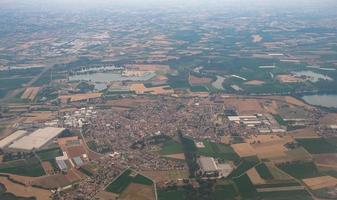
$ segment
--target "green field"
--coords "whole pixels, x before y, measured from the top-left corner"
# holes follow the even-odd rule
[[[0,166],[0,173],[7,173],[25,176],[36,177],[41,176],[45,174],[44,170],[39,162],[36,158],[31,158],[28,160],[22,160],[14,161],[3,163]]]
[[[59,147],[55,148],[43,150],[36,152],[36,153],[39,157],[41,160],[46,161],[54,159],[55,157],[62,156],[62,151]]]
[[[261,177],[262,178],[266,180],[270,180],[274,178],[268,168],[265,164],[266,163],[261,163],[255,167],[256,170]]]
[[[217,144],[206,140],[202,142],[204,143],[205,148],[198,148],[197,150],[197,154],[202,156],[206,156],[213,157],[225,160],[230,160],[235,162],[239,162],[240,160],[240,158],[229,145],[223,144]]]
[[[186,200],[186,192],[183,190],[159,190],[158,193],[158,199],[161,200]]]
[[[337,153],[337,146],[334,145],[328,142],[326,139],[322,138],[309,138],[307,139],[296,139],[296,141],[306,149],[309,153],[313,154],[332,153]]]
[[[119,177],[110,184],[108,186],[106,189],[106,191],[118,194],[121,194],[128,186],[128,185],[132,183],[132,182],[135,183],[146,185],[153,185],[153,181],[139,174],[134,177],[132,177],[129,175],[133,172],[132,171],[131,169],[128,169],[122,173]]]
[[[22,197],[18,197],[10,193],[4,192],[6,193],[1,193],[0,191],[0,199],[3,200],[36,200],[36,198],[32,197],[28,198]]]
[[[249,178],[248,175],[245,174],[239,177],[240,178],[235,178],[234,181],[238,189],[241,196],[245,198],[247,197],[252,198],[256,196],[256,190]]]
[[[230,200],[235,198],[238,194],[234,186],[234,185],[230,184],[222,185],[216,185],[214,191],[214,199],[217,200]]]
[[[303,190],[300,190],[296,191],[291,191],[273,192],[262,192],[257,194],[264,200],[288,200],[292,199],[301,200],[312,200],[311,196],[310,195],[307,191]]]
[[[239,176],[243,174],[248,170],[255,166],[255,165],[259,163],[260,162],[256,159],[257,160],[251,159],[253,160],[242,160],[242,161],[235,170],[233,170],[229,176],[230,177],[235,177]]]
[[[165,141],[163,145],[161,151],[160,149],[160,154],[164,155],[168,155],[173,154],[183,153],[183,148],[181,144],[171,139],[166,141]]]
[[[278,166],[281,170],[294,177],[299,179],[315,177],[320,175],[316,166],[313,162],[294,162],[292,163],[287,163],[279,165]]]
[[[285,121],[284,120],[280,115],[273,115],[274,119],[278,122],[279,125],[286,126],[289,124]]]
[[[135,175],[137,176],[133,178],[132,182],[144,185],[149,185],[149,186],[153,185],[153,181],[148,178],[143,176],[139,174],[137,175]]]

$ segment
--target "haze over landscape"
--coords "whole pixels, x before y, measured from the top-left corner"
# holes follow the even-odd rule
[[[337,2],[332,0],[70,0],[0,0],[0,200],[7,200],[203,200],[332,200],[337,198]]]

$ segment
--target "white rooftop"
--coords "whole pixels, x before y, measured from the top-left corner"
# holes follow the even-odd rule
[[[25,136],[11,144],[9,147],[13,149],[29,150],[38,149],[40,148],[47,143],[60,134],[65,130],[64,128],[48,127],[40,129],[39,129],[27,136]]]
[[[14,141],[20,138],[26,134],[27,132],[23,130],[18,130],[0,141],[0,148],[3,148],[9,145]]]

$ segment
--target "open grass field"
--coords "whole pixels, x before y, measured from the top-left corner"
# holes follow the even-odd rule
[[[230,177],[236,177],[240,176],[250,169],[252,168],[259,163],[258,159],[247,160],[245,159],[243,160],[242,160],[240,164],[239,164],[235,170],[233,170],[229,176]]]
[[[269,170],[269,169],[265,163],[261,163],[255,167],[256,170],[261,177],[262,178],[266,180],[270,180],[274,178],[270,171]]]
[[[0,173],[6,173],[20,175],[25,176],[36,177],[41,176],[45,174],[44,170],[39,161],[35,158],[31,158],[30,160],[21,160],[8,162],[0,164]]]
[[[169,170],[165,171],[142,171],[142,175],[143,174],[151,178],[157,182],[164,182],[172,180],[184,179],[189,177],[189,174],[187,170]]]
[[[183,153],[183,149],[181,144],[171,139],[172,140],[169,140],[165,141],[160,152],[161,155],[165,155],[176,154]]]
[[[120,194],[132,181],[132,177],[128,176],[130,175],[132,171],[129,169],[122,174],[113,182],[106,188],[106,191],[115,193]]]
[[[283,171],[292,176],[296,178],[302,179],[306,178],[310,178],[315,177],[320,175],[316,166],[313,162],[294,162],[292,163],[286,163],[278,165],[279,168]]]
[[[267,166],[270,173],[275,180],[282,180],[280,181],[292,180],[292,177],[275,166],[273,163],[269,162],[270,163],[265,163],[266,167]]]
[[[183,190],[159,190],[158,193],[158,199],[161,200],[186,200],[186,192]]]
[[[36,152],[36,153],[39,157],[41,160],[45,161],[54,159],[54,158],[62,155],[62,153],[61,149],[57,147],[58,148],[55,148],[43,150]]]
[[[128,169],[125,171],[116,179],[110,184],[108,186],[106,189],[106,191],[118,194],[120,194],[132,183],[140,184],[143,185],[148,186],[152,186],[153,184],[152,180],[149,179],[139,174],[138,174],[134,177],[130,176],[132,172],[132,170],[130,169]]]
[[[123,192],[119,197],[119,199],[124,200],[155,200],[154,188],[150,185],[146,185],[134,183],[131,183]]]
[[[293,199],[300,200],[312,200],[312,198],[308,192],[304,190],[298,190],[296,191],[289,191],[271,192],[259,192],[258,195],[264,200],[289,200]]]
[[[198,148],[197,150],[197,154],[199,155],[213,157],[225,160],[230,160],[235,162],[239,162],[240,158],[230,145],[222,144],[218,144],[208,141],[204,140],[203,143],[205,147],[203,148]]]
[[[231,200],[238,196],[238,192],[236,190],[234,185],[232,184],[226,184],[224,185],[216,185],[214,189],[214,199],[217,200]]]
[[[256,196],[257,192],[249,178],[247,174],[243,175],[238,178],[234,179],[234,181],[239,191],[241,197],[242,196],[244,198],[254,198],[252,197]]]
[[[0,192],[0,199],[3,200],[36,200],[36,198],[34,197],[18,197],[10,193],[4,192]]]
[[[296,139],[296,141],[306,149],[309,153],[314,154],[333,153],[337,153],[337,146],[334,145],[328,142],[327,141],[326,139],[322,138],[310,138],[306,139]]]

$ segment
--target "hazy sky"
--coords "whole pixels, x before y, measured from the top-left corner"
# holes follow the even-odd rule
[[[295,8],[302,9],[306,7],[317,8],[337,8],[337,0],[0,0],[0,6],[3,8],[9,7],[12,8],[22,8],[26,7],[33,8],[57,8],[72,9],[95,8],[102,8],[123,6],[140,7],[152,7],[159,6],[163,7],[165,6],[170,7],[174,6],[190,8],[191,7],[234,7],[260,8],[260,7],[285,9],[290,8]]]

